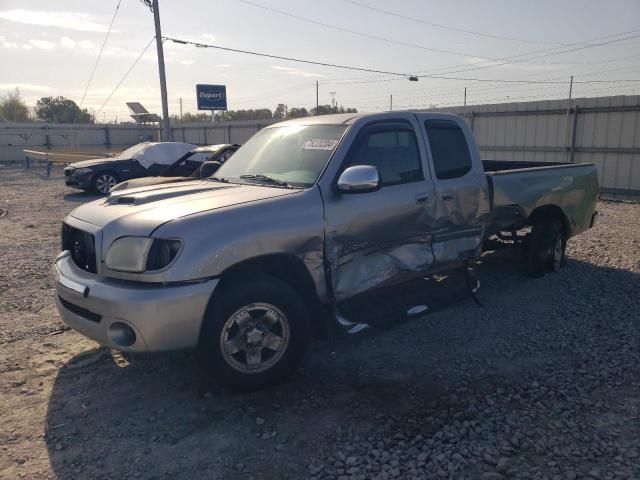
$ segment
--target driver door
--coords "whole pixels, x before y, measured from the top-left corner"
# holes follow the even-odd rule
[[[419,140],[414,120],[408,118],[396,120],[370,123],[360,129],[337,175],[352,165],[373,165],[379,170],[380,188],[376,191],[356,193],[335,193],[326,199],[326,252],[330,267],[329,274],[336,300],[342,300],[371,289],[384,286],[415,277],[426,271],[433,262],[429,230],[434,212],[434,187],[426,167],[426,155],[424,146]]]

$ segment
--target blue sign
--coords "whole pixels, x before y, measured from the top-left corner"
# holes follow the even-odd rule
[[[227,111],[226,85],[211,85],[197,84],[196,87],[198,110],[222,110]]]

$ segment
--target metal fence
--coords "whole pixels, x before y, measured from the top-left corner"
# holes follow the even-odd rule
[[[640,96],[614,96],[608,97],[574,99],[569,106],[568,100],[560,100],[447,108],[442,110],[464,116],[471,128],[484,158],[499,160],[522,160],[548,162],[580,162],[594,163],[598,168],[601,193],[608,197],[630,199],[640,199]]]
[[[440,110],[462,115],[470,125],[484,158],[499,160],[525,160],[547,162],[591,162],[597,165],[602,193],[610,197],[640,199],[640,95],[574,99],[569,106],[568,100],[558,100],[445,108]],[[70,151],[86,154],[99,154],[121,150],[144,139],[161,140],[158,128],[132,125],[60,125],[31,123],[27,124],[0,124],[0,162],[24,160],[23,149],[42,149],[50,151]],[[260,129],[276,120],[181,124],[172,128],[173,140],[197,144],[243,143]]]

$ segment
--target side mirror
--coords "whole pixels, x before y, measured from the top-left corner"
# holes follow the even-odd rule
[[[197,171],[199,172],[198,178],[206,178],[211,176],[223,165],[217,161],[205,161],[200,167]]]
[[[352,166],[343,171],[338,180],[337,185],[337,190],[342,193],[362,193],[374,191],[378,189],[380,185],[379,174],[376,167],[368,165],[355,165],[357,166]]]

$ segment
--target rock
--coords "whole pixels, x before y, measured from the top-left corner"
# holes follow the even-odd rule
[[[505,473],[507,470],[509,465],[509,461],[508,459],[503,457],[502,459],[501,457],[495,467],[497,471],[501,473]]]
[[[496,466],[498,462],[497,461],[494,457],[487,453],[486,452],[483,456],[483,459],[485,463],[492,466]]]
[[[255,420],[256,425],[262,425],[266,422],[265,421],[263,418],[259,417],[258,416]]]

